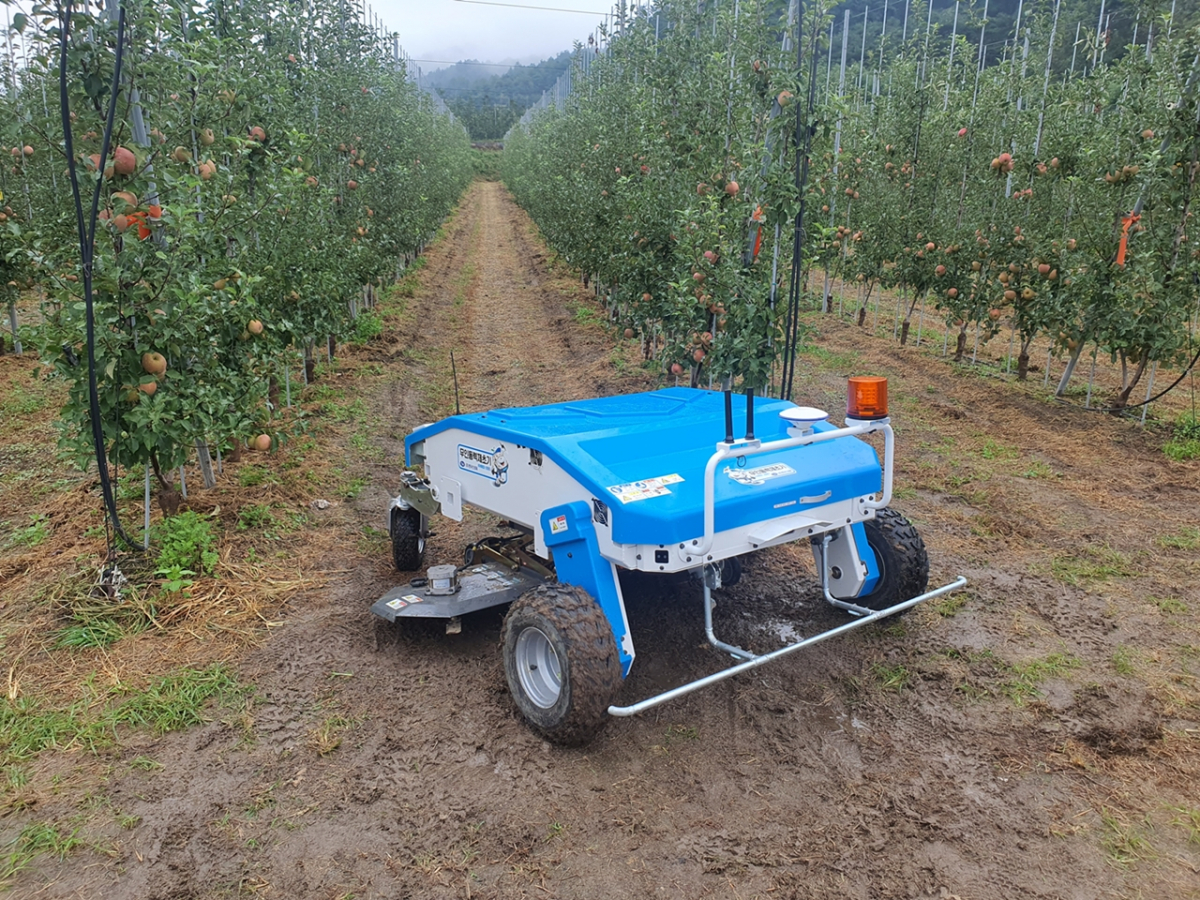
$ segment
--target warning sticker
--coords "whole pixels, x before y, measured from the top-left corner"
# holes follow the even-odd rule
[[[723,471],[733,480],[744,485],[760,485],[771,479],[794,474],[795,470],[786,464],[777,463],[748,469],[741,469],[727,466]]]
[[[409,604],[403,599],[397,598],[388,602],[386,605],[393,610],[399,610],[404,608]]]
[[[422,602],[424,598],[416,595],[405,595],[402,599],[410,604],[414,604]]]
[[[567,520],[565,515],[562,515],[550,520],[550,529],[552,534],[558,534],[568,530]]]
[[[678,474],[671,474],[619,485],[609,486],[608,491],[624,504],[670,494],[667,485],[680,483],[685,480]]]

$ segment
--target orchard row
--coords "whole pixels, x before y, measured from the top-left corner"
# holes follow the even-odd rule
[[[805,4],[802,70],[781,38],[795,29],[778,3],[708,5],[664,0],[647,16],[634,17],[574,79],[571,98],[512,131],[506,144],[506,179],[556,248],[610,289],[615,316],[671,369],[764,385],[777,361],[796,216],[804,203],[803,281],[823,291],[829,309],[829,284],[838,278],[861,283],[860,326],[873,291],[893,290],[903,298],[901,343],[915,309],[935,310],[957,334],[960,358],[972,328],[986,340],[1005,326],[1016,333],[1019,377],[1025,378],[1033,340],[1048,338],[1068,358],[1089,344],[1121,365],[1122,383],[1114,402],[1123,405],[1151,361],[1178,365],[1192,356],[1200,277],[1200,230],[1192,223],[1200,168],[1198,30],[1159,29],[1152,46],[1135,46],[1114,62],[1067,68],[1073,49],[1050,4],[1030,4],[1001,63],[985,67],[961,33],[941,58],[932,58],[925,35],[914,32],[894,57],[838,73],[827,45],[829,3]],[[796,135],[812,134],[804,191],[795,186]]]
[[[99,187],[92,270],[99,405],[108,455],[123,466],[150,465],[167,491],[173,471],[197,445],[226,449],[268,429],[271,387],[283,371],[281,361],[303,351],[311,371],[316,344],[348,337],[364,287],[392,277],[434,231],[471,179],[467,135],[407,79],[394,49],[361,25],[345,2],[262,0],[198,7],[127,0],[124,45],[108,154],[102,157],[120,30],[116,16],[77,6],[66,41],[70,144],[57,99],[64,20],[48,8],[13,21],[25,56],[9,74],[13,88],[0,95],[0,141],[6,149],[0,181],[0,289],[10,305],[20,291],[40,291],[43,322],[24,335],[70,387],[62,437],[83,466],[94,457],[91,433],[81,244],[71,190],[71,170],[79,182],[85,215]]]

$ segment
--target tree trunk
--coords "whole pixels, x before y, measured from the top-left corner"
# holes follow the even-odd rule
[[[242,445],[240,439],[235,439],[232,444],[232,445],[225,455],[225,459],[233,464],[241,461]]]
[[[161,511],[166,516],[173,516],[177,514],[182,501],[182,497],[179,491],[173,488],[164,488],[157,493],[156,498]]]
[[[858,309],[857,324],[860,328],[863,327],[867,313],[866,305],[863,306]]]
[[[1017,375],[1018,381],[1025,382],[1027,379],[1029,368],[1029,354],[1023,348],[1018,356],[1018,362]]]
[[[907,310],[903,320],[900,338],[900,345],[905,347],[910,329],[912,315],[918,303],[925,294],[922,292],[914,292],[912,301]]]
[[[328,338],[328,354],[331,359],[336,356],[336,352],[337,346],[335,337],[331,334]]]
[[[312,344],[310,343],[305,345],[304,354],[304,367],[306,384],[312,384],[315,380],[315,359]]]
[[[1143,375],[1148,362],[1148,355],[1143,353],[1136,364],[1136,368],[1126,384],[1124,384],[1127,370],[1125,354],[1121,354],[1122,374],[1122,380],[1124,385],[1115,398],[1112,411],[1113,415],[1120,415],[1128,404],[1129,397]]]
[[[965,324],[960,330],[957,336],[956,343],[956,348],[954,358],[954,362],[961,362],[963,358],[967,341],[967,334]]]

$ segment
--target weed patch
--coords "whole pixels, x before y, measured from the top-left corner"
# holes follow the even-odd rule
[[[48,854],[63,859],[84,842],[77,835],[77,830],[65,835],[54,825],[42,823],[26,825],[11,845],[11,850],[0,860],[0,884],[4,883],[28,867],[39,854]]]
[[[1010,667],[1011,676],[1003,685],[1003,692],[1019,706],[1029,699],[1041,696],[1040,683],[1048,678],[1061,676],[1079,667],[1081,663],[1075,656],[1063,653],[1053,653],[1043,658],[1028,660]]]
[[[193,511],[187,511],[166,519],[154,529],[153,536],[159,547],[158,565],[163,569],[177,568],[194,572],[211,573],[218,560],[218,554],[213,548],[215,538],[210,520]]]
[[[913,674],[902,665],[890,666],[875,662],[871,667],[873,673],[879,681],[884,690],[900,692],[909,686],[913,678]]]
[[[1085,547],[1080,548],[1078,554],[1061,554],[1055,557],[1050,566],[1051,573],[1057,580],[1072,586],[1083,586],[1089,583],[1104,583],[1116,578],[1128,577],[1133,574],[1127,557],[1120,552],[1108,547]]]
[[[210,700],[228,706],[244,697],[247,692],[224,666],[217,665],[204,669],[182,668],[153,682],[144,690],[121,697],[116,689],[90,703],[85,698],[63,708],[47,708],[32,698],[20,698],[0,706],[0,764],[6,765],[33,757],[45,749],[83,745],[94,751],[114,744],[118,726],[148,729],[158,734],[190,727],[206,721],[203,710]]]
[[[28,524],[17,528],[11,533],[6,542],[7,546],[29,548],[35,547],[44,542],[50,536],[50,527],[46,516],[41,514],[34,514],[30,516]],[[9,523],[0,523],[1,526]]]

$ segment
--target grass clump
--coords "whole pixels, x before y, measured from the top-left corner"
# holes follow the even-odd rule
[[[883,689],[899,692],[908,687],[913,678],[913,674],[902,665],[890,666],[875,662],[871,667],[874,674],[879,680]]]
[[[1086,547],[1081,547],[1078,554],[1061,554],[1055,557],[1050,566],[1051,574],[1062,583],[1077,587],[1089,583],[1104,583],[1116,578],[1128,577],[1133,574],[1127,557],[1120,552],[1108,547]]]
[[[161,570],[175,569],[199,573],[211,574],[220,556],[213,547],[215,538],[210,520],[193,511],[187,511],[168,518],[156,527],[154,537],[159,546],[158,564]]]
[[[48,707],[37,700],[23,697],[0,706],[0,765],[9,765],[32,757],[45,750],[83,745],[94,751],[114,744],[119,726],[149,729],[157,735],[205,723],[204,709],[211,700],[228,707],[246,695],[247,691],[225,666],[215,665],[205,669],[183,668],[157,679],[143,690],[123,695],[115,689],[97,698],[82,698],[64,707]]]
[[[1066,653],[1052,653],[1045,657],[1028,660],[1010,667],[1010,677],[1004,685],[1004,692],[1018,705],[1022,704],[1028,699],[1041,696],[1040,685],[1047,678],[1058,677],[1078,668],[1081,664],[1078,658]]]
[[[45,541],[51,532],[47,517],[43,514],[32,514],[27,525],[17,527],[10,535],[6,542],[7,546],[31,548],[37,546]],[[5,526],[9,523],[0,523]]]
[[[1120,821],[1112,811],[1103,808],[1100,814],[1101,820],[1105,828],[1105,835],[1101,842],[1111,864],[1121,867],[1127,867],[1146,859],[1152,858],[1156,855],[1149,841],[1141,831],[1133,825]]]
[[[62,833],[56,826],[44,823],[26,825],[10,845],[10,849],[0,860],[0,884],[5,883],[15,875],[28,867],[39,854],[50,854],[62,859],[84,842],[77,835],[77,830],[67,834]]]
[[[1200,527],[1194,526],[1185,526],[1177,532],[1159,537],[1158,542],[1161,547],[1170,549],[1193,550],[1200,549]]]
[[[1163,447],[1164,454],[1169,458],[1175,461],[1186,461],[1200,458],[1200,420],[1194,415],[1189,414],[1180,417],[1174,424],[1171,438]]]
[[[383,321],[381,316],[373,310],[361,311],[354,321],[354,330],[349,339],[349,343],[360,345],[366,344],[379,337],[383,330]]]

